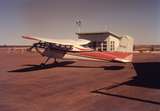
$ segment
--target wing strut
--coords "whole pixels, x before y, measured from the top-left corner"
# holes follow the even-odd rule
[[[50,57],[49,57],[44,61],[46,62],[43,62],[39,65],[45,66],[50,59]],[[55,64],[58,63],[56,58],[54,58],[54,62]]]
[[[45,66],[43,65],[47,65],[46,64],[49,60],[50,58],[49,57],[44,61],[46,62],[43,62],[39,65]]]

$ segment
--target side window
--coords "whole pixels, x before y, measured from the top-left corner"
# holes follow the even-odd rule
[[[95,49],[96,49],[96,41],[93,41],[89,43],[88,46],[89,47]]]
[[[98,41],[96,45],[96,46],[99,52],[100,50],[101,52],[101,41]]]
[[[103,51],[107,51],[107,41],[104,41],[103,44]]]
[[[115,49],[115,41],[111,41],[110,48],[111,51],[114,51]]]

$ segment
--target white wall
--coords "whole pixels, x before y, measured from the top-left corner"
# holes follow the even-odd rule
[[[113,47],[115,47],[115,51],[116,51],[119,45],[120,41],[119,39],[115,37],[110,35],[111,36],[107,37],[105,41],[107,41],[107,51],[111,51],[111,41],[114,41],[115,42],[115,46]]]
[[[115,43],[115,47],[114,45],[116,51],[119,45],[119,41],[121,41],[117,38],[111,35],[107,34],[87,34],[85,35],[81,35],[80,34],[79,39],[86,39],[92,41],[100,42],[107,41],[107,49],[106,47],[107,51],[111,51],[111,41],[114,41]],[[102,47],[101,49],[103,50]]]

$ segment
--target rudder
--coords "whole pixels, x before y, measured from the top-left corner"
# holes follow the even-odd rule
[[[133,52],[134,40],[132,37],[128,36],[123,36],[120,40],[119,47],[117,49],[118,52]]]
[[[116,61],[128,63],[126,62],[132,62],[133,58],[133,53],[134,39],[132,37],[128,36],[124,36],[120,39],[119,48],[118,46],[117,51],[119,54],[123,54],[122,53],[127,55],[124,57],[119,57],[117,56],[114,60]]]

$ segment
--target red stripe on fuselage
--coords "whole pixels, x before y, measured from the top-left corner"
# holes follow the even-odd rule
[[[118,52],[84,52],[80,53],[81,56],[85,56],[94,58],[98,59],[107,60],[112,60],[116,58],[120,58],[123,59],[131,54],[132,53]]]
[[[92,49],[86,48],[82,48],[74,47],[77,49],[81,51],[90,51]]]

